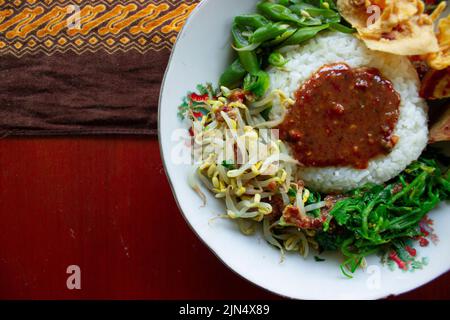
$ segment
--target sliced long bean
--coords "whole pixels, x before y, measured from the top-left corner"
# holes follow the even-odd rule
[[[356,30],[354,28],[348,27],[342,24],[338,23],[331,23],[330,25],[330,29],[336,31],[338,31],[344,33],[354,33]]]
[[[240,62],[246,71],[250,73],[257,73],[260,69],[260,64],[257,56],[254,51],[237,51]],[[232,31],[233,41],[235,48],[243,48],[249,46],[249,41],[242,35],[242,31],[237,24],[233,24]]]
[[[297,5],[293,5],[289,7],[291,11],[298,15],[303,15],[310,18],[305,20],[304,24],[308,23],[309,20],[316,22],[319,21],[319,23],[336,23],[340,22],[340,15],[335,11],[328,9],[318,8],[308,4],[299,4]]]
[[[297,45],[312,38],[316,35],[321,31],[326,29],[329,28],[329,24],[325,24],[320,26],[309,27],[299,28],[294,34],[281,44],[281,46]]]
[[[282,67],[288,62],[286,58],[279,52],[275,51],[269,55],[268,60],[269,64],[276,67]]]
[[[301,25],[303,21],[300,17],[295,14],[288,8],[280,4],[269,2],[263,1],[258,4],[257,7],[260,12],[269,19],[275,21],[280,21],[291,22],[296,24]]]
[[[242,65],[239,59],[236,59],[225,71],[221,76],[219,81],[220,85],[232,89],[238,86],[246,75],[247,71],[245,69]]]
[[[295,28],[292,28],[293,27],[290,28],[282,34],[274,39],[270,41],[266,42],[261,45],[263,47],[275,47],[277,46],[286,40],[290,37],[299,29]]]
[[[259,28],[254,32],[250,38],[250,42],[253,43],[261,43],[270,40],[272,40],[281,35],[285,32],[290,28],[290,25],[283,23],[280,22],[276,23],[270,23],[263,26]]]
[[[252,27],[250,28],[256,29],[260,28],[271,22],[268,19],[263,16],[259,14],[246,14],[248,15],[244,15],[236,16],[234,20],[235,23],[241,26]]]

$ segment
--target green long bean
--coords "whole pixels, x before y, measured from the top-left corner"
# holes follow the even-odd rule
[[[221,76],[219,82],[220,86],[224,86],[228,88],[233,89],[239,86],[240,83],[246,75],[248,73],[242,65],[239,59],[236,59],[225,71]]]
[[[290,37],[285,41],[280,45],[282,46],[297,45],[312,38],[317,35],[320,31],[327,29],[329,26],[329,24],[325,24],[323,25],[310,27],[300,28]]]
[[[286,64],[286,59],[277,51],[284,46],[300,44],[314,37],[321,31],[327,29],[348,33],[355,31],[341,23],[341,18],[332,0],[279,0],[275,1],[263,0],[256,5],[259,13],[239,15],[235,17],[232,27],[232,41],[238,57],[224,72],[220,78],[220,85],[233,88],[243,84],[246,90],[253,92],[258,97],[263,96],[268,87],[268,76],[262,69],[269,65],[280,67]]]
[[[263,1],[258,4],[257,7],[260,12],[269,19],[275,21],[279,21],[290,22],[295,24],[302,25],[303,20],[295,14],[288,8],[280,4],[273,3],[271,2],[267,2]]]
[[[243,15],[237,16],[234,18],[234,22],[239,25],[241,26],[250,27],[254,29],[256,29],[260,28],[271,22],[268,19],[263,16],[259,14],[246,14],[248,15]]]
[[[254,32],[250,38],[250,43],[261,43],[270,40],[272,40],[281,35],[285,32],[290,28],[290,25],[283,23],[280,22],[276,23],[269,23],[259,28]]]
[[[257,56],[254,51],[238,51],[239,60],[246,71],[250,73],[257,73],[260,69],[260,64]],[[233,24],[232,30],[233,42],[235,47],[239,49],[246,47],[250,45],[249,41],[242,35],[242,31],[237,24]]]

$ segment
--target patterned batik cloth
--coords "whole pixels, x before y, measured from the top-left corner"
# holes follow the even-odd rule
[[[184,22],[195,7],[198,0],[177,1],[173,0],[0,0],[0,136],[15,135],[41,135],[134,134],[147,135],[156,134],[157,120],[157,105],[161,82],[171,49]]]

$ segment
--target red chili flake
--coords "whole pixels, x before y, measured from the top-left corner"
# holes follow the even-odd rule
[[[190,136],[194,136],[194,134],[193,127],[191,127],[190,126],[189,131]]]
[[[245,99],[245,92],[241,90],[234,90],[229,97],[229,100],[234,102],[237,101],[243,102]]]
[[[384,39],[391,40],[395,40],[396,38],[394,33],[392,32],[388,32],[390,33],[382,33],[382,38]]]
[[[191,100],[195,101],[196,102],[203,102],[208,100],[209,99],[209,95],[207,94],[201,95],[195,94],[197,93],[192,93],[190,96]]]
[[[226,113],[227,113],[232,110],[231,109],[230,107],[226,105],[227,106],[225,106],[220,110]]]
[[[193,116],[196,118],[202,118],[203,116],[204,115],[200,112],[193,112]]]
[[[400,269],[407,270],[407,267],[405,262],[400,259],[395,251],[391,251],[390,255],[389,253],[389,258],[395,262],[398,266]]]
[[[303,133],[296,129],[292,129],[288,131],[289,137],[289,138],[296,142],[301,140],[302,136],[303,138]]]
[[[425,247],[429,245],[429,241],[425,238],[424,237],[420,237],[419,242],[419,243],[421,247]]]
[[[434,221],[430,218],[427,216],[426,216],[422,219],[422,223],[423,222],[430,226],[434,224]]]
[[[437,0],[425,0],[425,3],[429,5],[431,5],[436,4]]]
[[[420,226],[420,230],[423,235],[424,236],[428,236],[429,234],[429,233],[424,227]]]
[[[269,186],[267,186],[269,190],[274,191],[276,191],[278,186],[276,182],[275,181],[271,181],[268,185]]]
[[[436,245],[439,241],[439,238],[436,234],[432,234],[430,238],[431,238],[432,243]]]
[[[415,55],[413,56],[409,56],[410,61],[422,61],[422,57],[419,55]]]
[[[409,246],[406,246],[405,249],[412,257],[415,257],[417,253],[416,249],[413,248]]]

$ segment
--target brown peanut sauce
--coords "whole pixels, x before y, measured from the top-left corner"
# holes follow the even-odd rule
[[[376,68],[352,68],[344,63],[338,63],[323,66],[306,81],[296,93],[296,101],[294,106],[290,108],[283,122],[279,127],[281,139],[288,142],[293,151],[295,157],[302,165],[310,167],[349,166],[359,169],[366,169],[370,160],[379,156],[388,154],[398,141],[398,137],[393,134],[399,115],[400,97],[389,80],[385,79]]]

